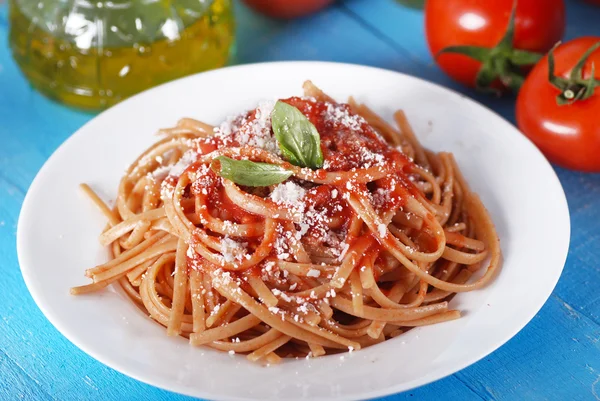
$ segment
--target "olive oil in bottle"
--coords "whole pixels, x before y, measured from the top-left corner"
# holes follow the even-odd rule
[[[234,19],[230,0],[114,0],[110,1],[66,0],[10,0],[10,43],[15,60],[31,83],[44,94],[66,104],[94,111],[108,107],[131,95],[161,83],[190,74],[223,66],[227,61],[234,39]]]

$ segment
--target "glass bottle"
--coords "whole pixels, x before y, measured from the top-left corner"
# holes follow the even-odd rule
[[[234,20],[231,0],[10,0],[10,43],[14,58],[30,82],[45,95],[67,104],[86,109],[95,110],[106,108],[135,93],[164,82],[193,73],[223,66],[227,61],[234,39]]]

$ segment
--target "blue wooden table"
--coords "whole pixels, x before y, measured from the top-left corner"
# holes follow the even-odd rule
[[[29,295],[20,273],[15,248],[15,237],[18,214],[27,189],[42,164],[65,139],[93,116],[69,109],[46,99],[30,88],[12,60],[7,44],[8,31],[6,5],[0,6],[0,400],[72,400],[95,399],[118,400],[186,400],[190,399],[143,384],[105,367],[72,345],[46,320]],[[386,398],[392,400],[600,400],[600,175],[582,174],[556,168],[567,195],[572,219],[572,241],[567,263],[559,284],[541,311],[517,336],[491,355],[474,365],[452,376],[415,390]],[[353,0],[337,4],[314,16],[290,22],[274,21],[256,14],[237,3],[238,43],[234,64],[276,60],[327,60],[372,65],[412,74],[465,92],[514,122],[513,99],[492,99],[458,87],[435,66],[427,50],[423,32],[423,13],[401,7],[391,0]],[[600,9],[584,4],[578,0],[568,2],[568,38],[589,34],[600,35]]]

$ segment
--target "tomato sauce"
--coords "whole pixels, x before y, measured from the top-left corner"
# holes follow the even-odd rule
[[[380,155],[387,161],[392,158],[392,155],[398,152],[387,144],[381,138],[363,118],[353,113],[348,104],[335,104],[310,100],[304,98],[292,97],[283,101],[297,108],[308,118],[318,131],[321,139],[321,147],[328,171],[346,171],[356,168],[364,168],[365,156],[369,157],[373,153]]]
[[[409,196],[423,196],[408,178],[413,164],[402,152],[388,144],[368,123],[364,118],[352,112],[349,105],[317,101],[309,98],[292,97],[281,101],[296,107],[306,116],[319,132],[324,160],[324,167],[313,172],[320,179],[326,179],[328,172],[345,172],[378,167],[391,171],[388,176],[366,184],[341,180],[333,185],[318,185],[293,178],[289,181],[298,187],[303,196],[296,207],[302,215],[301,221],[294,226],[306,246],[349,246],[357,238],[349,238],[348,232],[355,213],[344,197],[351,193],[369,197],[378,213],[401,209]],[[279,151],[270,123],[270,113],[259,107],[232,119],[217,128],[215,136],[196,140],[196,151],[203,156],[218,149],[253,146],[275,153]],[[196,178],[191,187],[191,193],[201,199],[207,206],[207,212],[215,218],[240,224],[263,221],[263,217],[246,211],[228,198],[219,176],[213,171],[200,163],[195,163],[188,167],[188,172],[196,171]],[[273,249],[270,258],[284,257],[291,249],[280,241]],[[243,190],[272,202],[267,188],[242,188]],[[436,246],[426,234],[414,239],[420,248],[432,249]],[[260,243],[260,238],[244,239],[249,253]],[[284,242],[291,239],[290,234],[281,226],[277,234]],[[260,270],[257,266],[249,274],[258,274]],[[374,241],[373,250],[382,246]],[[291,166],[285,161],[283,168]]]

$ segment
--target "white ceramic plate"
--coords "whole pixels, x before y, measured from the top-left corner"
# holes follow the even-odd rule
[[[479,360],[501,346],[530,321],[550,295],[562,271],[568,248],[570,227],[566,198],[554,171],[537,149],[513,126],[489,110],[458,94],[404,74],[362,66],[311,62],[289,62],[238,66],[196,75],[155,88],[122,103],[89,122],[61,146],[39,172],[24,201],[18,228],[18,254],[22,272],[31,294],[44,314],[70,341],[101,362],[129,376],[164,389],[202,398],[237,400],[260,399],[267,400],[319,399],[332,400],[369,398],[407,390],[447,376]],[[331,356],[309,360],[290,360],[278,366],[266,368],[247,362],[243,356],[232,356],[208,349],[190,347],[185,339],[167,337],[164,327],[158,326],[114,289],[82,297],[69,296],[69,287],[85,283],[84,269],[106,261],[107,253],[96,240],[105,222],[93,205],[78,192],[78,183],[87,182],[106,199],[113,199],[122,172],[144,149],[158,139],[154,134],[158,128],[172,126],[183,115],[217,124],[227,116],[255,106],[258,101],[301,94],[301,83],[308,78],[340,101],[352,95],[389,119],[396,108],[404,109],[423,143],[431,149],[453,151],[471,187],[478,193],[489,210],[499,233],[504,260],[503,268],[494,282],[483,290],[456,295],[451,304],[465,313],[459,320],[418,328],[400,337],[343,357]],[[548,229],[548,217],[552,215],[552,229]]]

